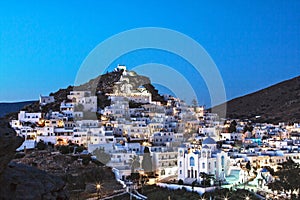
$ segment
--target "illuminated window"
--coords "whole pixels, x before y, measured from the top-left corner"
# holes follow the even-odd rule
[[[190,166],[195,166],[195,161],[193,157],[190,157]]]
[[[223,168],[224,166],[224,156],[222,154],[221,159],[221,164]]]

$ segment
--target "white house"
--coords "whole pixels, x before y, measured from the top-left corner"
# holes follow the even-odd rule
[[[221,138],[219,139],[224,140],[242,140],[243,136],[243,135],[242,133],[238,133],[235,132],[231,133],[221,133]]]
[[[152,143],[155,145],[165,145],[163,144],[174,142],[174,133],[172,132],[157,132],[159,133],[154,133],[152,138]]]
[[[40,105],[44,106],[44,105],[55,102],[54,96],[44,96],[40,95],[39,99]]]
[[[159,175],[159,178],[163,178],[171,176],[177,175],[178,170],[177,161],[178,152],[176,151],[153,151],[152,153],[151,151],[152,159],[152,168],[155,173]]]
[[[42,117],[42,113],[28,113],[24,111],[20,111],[18,115],[18,120],[21,122],[26,122],[37,123]]]

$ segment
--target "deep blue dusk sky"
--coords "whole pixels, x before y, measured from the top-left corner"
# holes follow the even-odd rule
[[[142,27],[161,27],[175,30],[187,35],[195,40],[204,47],[217,66],[223,79],[228,99],[236,97],[250,93],[284,80],[292,78],[300,75],[300,1],[258,1],[187,1],[180,3],[176,1],[82,1],[10,1],[0,1],[0,102],[31,100],[38,99],[39,94],[45,95],[74,83],[77,72],[81,64],[91,50],[95,48],[99,43],[116,34],[126,30]],[[114,62],[114,64],[121,62],[129,66],[151,62],[156,62],[171,65],[177,69],[187,67],[184,62],[165,53],[144,51],[125,56]],[[199,103],[208,104],[209,100],[204,94]],[[200,91],[202,86],[198,86]]]

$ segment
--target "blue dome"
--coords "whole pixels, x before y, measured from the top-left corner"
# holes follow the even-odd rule
[[[270,172],[265,168],[264,167],[261,171],[262,173],[266,172]]]
[[[215,140],[213,138],[209,137],[207,137],[204,141],[203,139],[202,145],[209,145],[216,144]]]

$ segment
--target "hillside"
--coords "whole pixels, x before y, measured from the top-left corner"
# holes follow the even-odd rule
[[[99,76],[91,80],[86,83],[79,86],[73,87],[75,86],[70,86],[64,89],[60,89],[55,92],[49,94],[54,97],[56,102],[45,105],[41,109],[38,101],[29,102],[25,104],[20,103],[15,103],[15,109],[8,111],[3,112],[3,115],[6,115],[6,118],[12,119],[17,117],[17,112],[22,109],[28,112],[40,112],[38,111],[47,112],[50,110],[59,110],[61,102],[67,99],[67,96],[71,91],[76,90],[82,91],[83,90],[88,90],[98,97],[98,107],[103,108],[106,106],[110,105],[110,102],[105,94],[110,93],[114,90],[114,85],[119,81],[122,75],[122,71],[114,71]],[[159,101],[164,103],[163,97],[159,95],[158,90],[155,89],[148,77],[139,75],[134,72],[131,72],[135,75],[130,76],[126,76],[126,77],[132,85],[134,90],[140,86],[144,86],[152,95],[152,101]]]
[[[34,103],[34,101],[26,101],[22,102],[8,103],[0,103],[0,117],[2,117],[6,115],[7,113],[16,112],[23,108],[24,106]]]
[[[227,102],[227,117],[231,118],[248,119],[259,122],[271,122],[275,123],[282,122],[300,122],[300,76],[284,81],[269,87],[247,95],[237,98],[231,100]],[[215,107],[218,109],[218,106]]]

